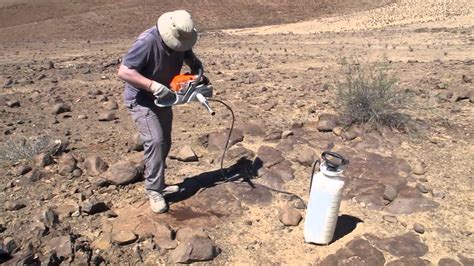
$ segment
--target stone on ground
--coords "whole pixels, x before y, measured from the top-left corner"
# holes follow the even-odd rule
[[[67,236],[61,236],[53,238],[47,244],[50,250],[55,252],[57,257],[61,260],[64,260],[71,257],[73,254],[71,238],[69,235],[65,235]]]
[[[101,174],[108,170],[108,164],[99,157],[96,155],[92,155],[94,156],[90,156],[85,159],[84,165],[89,175],[96,176]]]
[[[120,161],[110,166],[106,173],[102,176],[107,180],[116,185],[125,185],[133,182],[138,179],[140,172],[136,165],[134,163],[127,161]]]
[[[265,167],[269,168],[281,162],[285,159],[282,155],[282,152],[274,148],[267,146],[260,146],[260,147],[257,152],[257,157],[255,160],[256,165],[257,169],[261,166],[265,166]]]
[[[344,248],[338,250],[335,254],[332,254],[316,265],[323,266],[346,265],[385,265],[385,258],[382,252],[371,245],[369,241],[361,238],[356,238],[348,243]]]
[[[403,257],[403,258],[392,261],[386,264],[386,266],[428,266],[433,264],[430,261],[416,257]]]
[[[315,152],[311,149],[307,148],[306,149],[302,149],[302,150],[298,152],[296,159],[298,163],[304,166],[308,166],[309,167],[313,165],[317,157]]]
[[[224,130],[226,131],[222,131],[211,133],[209,134],[207,138],[207,146],[209,150],[214,151],[221,151],[224,149],[228,135],[229,130]],[[242,131],[238,129],[234,129],[232,132],[228,146],[228,148],[229,148],[238,143],[243,141],[244,137],[243,133]]]
[[[428,246],[421,242],[415,234],[411,233],[406,233],[406,234],[398,236],[384,238],[382,239],[376,239],[375,246],[380,249],[388,252],[394,256],[399,257],[421,257],[425,255],[428,251]]]
[[[169,260],[170,263],[187,263],[203,261],[209,261],[213,259],[220,254],[221,250],[217,247],[211,239],[203,237],[195,236],[183,242],[178,245],[177,248],[170,253]]]
[[[180,242],[183,242],[188,240],[196,236],[202,237],[205,238],[209,238],[209,236],[205,231],[203,228],[199,227],[182,227],[184,228],[180,228],[176,233],[176,240]]]
[[[59,174],[65,176],[73,172],[76,168],[76,159],[70,154],[69,153],[65,153],[60,157],[58,161],[59,169]]]
[[[59,103],[55,105],[54,105],[52,109],[52,114],[56,115],[59,114],[72,111],[71,110],[71,106],[65,103]]]
[[[112,234],[111,238],[113,243],[119,245],[127,245],[132,243],[136,241],[138,237],[137,236],[133,231],[129,230],[120,230],[120,231],[112,233]]]
[[[169,157],[183,162],[191,162],[198,161],[198,157],[194,151],[190,146],[187,145],[182,147],[173,155]]]
[[[279,219],[282,224],[286,226],[297,226],[300,222],[302,220],[302,216],[300,212],[295,208],[291,207],[288,207],[280,209],[279,214]]]

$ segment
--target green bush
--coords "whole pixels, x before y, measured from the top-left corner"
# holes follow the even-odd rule
[[[336,99],[337,105],[344,116],[354,123],[363,124],[373,127],[387,126],[393,128],[406,130],[407,120],[407,116],[402,113],[407,103],[406,98],[406,94],[397,88],[398,79],[390,73],[389,64],[387,60],[381,61],[369,66],[363,66],[355,59],[350,62],[346,59],[340,60],[344,79],[335,83],[336,91]]]

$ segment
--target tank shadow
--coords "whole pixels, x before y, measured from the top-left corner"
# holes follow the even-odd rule
[[[335,232],[332,240],[330,244],[335,242],[342,238],[343,237],[351,233],[357,226],[357,224],[362,222],[364,221],[356,217],[349,215],[344,214],[339,216],[337,222]]]

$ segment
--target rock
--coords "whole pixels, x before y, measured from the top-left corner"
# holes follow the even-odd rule
[[[108,171],[102,176],[107,180],[116,185],[125,185],[133,182],[137,180],[140,175],[140,171],[134,163],[127,161],[122,161],[114,164],[110,166]]]
[[[70,154],[66,153],[62,155],[58,161],[59,167],[59,174],[63,176],[65,176],[73,172],[76,168],[76,159]]]
[[[298,163],[304,166],[308,166],[308,167],[312,166],[317,158],[317,157],[315,153],[312,149],[306,148],[301,150],[300,150],[297,155],[296,159]]]
[[[398,223],[398,220],[395,216],[391,215],[384,215],[383,218],[383,220],[388,222],[391,223]]]
[[[270,170],[279,176],[285,181],[293,180],[295,178],[294,173],[295,172],[293,168],[292,167],[292,163],[286,160],[283,161],[271,167]]]
[[[22,164],[23,165],[21,165],[17,168],[15,170],[15,175],[18,176],[24,175],[31,171],[32,169],[32,167],[31,166]]]
[[[180,228],[176,233],[176,240],[180,242],[184,242],[196,236],[199,237],[205,238],[209,238],[209,235],[205,232],[203,228],[197,227],[199,228],[186,227],[182,227],[184,228]]]
[[[71,110],[71,106],[65,103],[57,103],[59,104],[54,105],[52,109],[52,113],[53,115],[57,115],[63,113],[72,111]]]
[[[463,100],[469,99],[470,98],[470,94],[468,91],[458,91],[454,92],[450,100],[452,102],[457,102]]]
[[[319,116],[318,124],[317,125],[317,129],[322,132],[331,132],[337,125],[337,118],[333,115],[325,114],[323,114]]]
[[[108,121],[112,121],[116,119],[117,119],[116,115],[114,111],[107,111],[109,112],[105,112],[101,113],[98,117],[98,121],[102,121],[103,122]]]
[[[472,78],[473,80],[472,76],[468,75],[462,75],[462,80],[466,83],[472,83]]]
[[[26,251],[19,254],[15,254],[15,255],[12,259],[8,260],[8,264],[11,265],[41,265],[41,262],[37,259],[35,254],[30,251]],[[1,258],[0,260],[1,262]]]
[[[20,107],[21,105],[19,100],[9,100],[11,101],[7,101],[6,104],[8,107],[13,108]]]
[[[433,264],[430,261],[416,257],[403,257],[403,258],[392,261],[386,264],[386,266],[428,266]]]
[[[222,151],[225,147],[226,142],[228,135],[229,130],[225,130],[225,131],[216,132],[209,134],[208,138],[207,139],[207,148],[213,151]],[[238,129],[234,129],[231,135],[228,147],[229,148],[236,144],[237,143],[242,142],[244,138],[243,132],[242,131]]]
[[[380,249],[388,252],[394,256],[399,257],[407,257],[411,256],[416,257],[421,257],[425,255],[428,251],[428,246],[420,242],[418,238],[415,234],[411,233],[407,233],[399,236],[385,238],[383,239],[379,239],[375,241],[375,246]]]
[[[462,265],[463,264],[465,266],[470,266],[474,265],[474,259],[472,258],[467,257],[461,254],[458,254],[458,257]]]
[[[71,257],[73,254],[71,238],[68,234],[67,236],[63,236],[52,238],[47,244],[50,249],[50,250],[55,252],[57,257],[62,261],[66,260],[66,259]]]
[[[286,139],[290,136],[294,135],[294,132],[291,130],[285,130],[287,131],[283,131],[281,135],[282,138],[285,139]]]
[[[128,143],[128,147],[130,151],[137,151],[139,152],[144,150],[143,144],[143,140],[141,139],[140,134],[132,134],[134,135],[130,138],[129,139],[127,143]]]
[[[414,231],[420,234],[424,234],[425,230],[424,226],[418,223],[415,223],[413,226]]]
[[[263,136],[265,133],[265,131],[258,125],[254,123],[245,123],[245,124],[239,127],[239,130],[245,134],[247,135],[247,134],[251,136]]]
[[[60,222],[67,218],[71,216],[72,214],[73,213],[79,209],[79,206],[71,204],[62,204],[54,208],[53,209],[54,213],[56,214]]]
[[[243,147],[236,147],[231,149],[226,153],[226,157],[225,160],[231,162],[235,162],[240,160],[241,159],[246,159],[250,161],[255,157],[255,153],[251,150]]]
[[[110,110],[117,110],[119,106],[118,105],[116,101],[112,100],[113,101],[108,101],[105,105],[105,109]]]
[[[54,160],[50,153],[42,153],[35,155],[33,158],[34,161],[36,166],[40,167],[44,167],[50,165],[54,163]]]
[[[267,132],[267,133],[264,139],[266,141],[277,141],[281,139],[282,137],[282,131],[278,130],[274,130]]]
[[[46,211],[44,211],[42,219],[44,221],[45,225],[50,226],[50,227],[54,226],[59,223],[59,218],[57,214],[51,209],[48,208]]]
[[[280,209],[279,214],[279,219],[282,224],[286,226],[297,226],[300,222],[302,220],[302,216],[300,212],[295,208],[291,207],[287,207],[287,208]]]
[[[332,131],[336,136],[341,136],[343,129],[342,127],[334,127]]]
[[[91,215],[95,214],[109,210],[108,206],[103,202],[98,201],[95,197],[92,197],[87,200],[83,202],[82,209],[81,207],[82,212],[84,212]]]
[[[257,169],[261,167],[258,166],[264,166],[268,168],[269,168],[283,161],[284,161],[284,157],[282,156],[282,152],[271,147],[267,146],[260,146],[260,147],[257,152],[257,158],[256,158],[254,163]]]
[[[398,189],[392,186],[386,184],[385,189],[383,196],[383,199],[387,200],[391,202],[398,196]]]
[[[37,168],[36,168],[32,170],[34,171],[29,172],[26,176],[25,174],[26,181],[27,180],[30,182],[35,182],[41,180],[44,176],[45,175],[44,172]]]
[[[130,244],[134,242],[139,238],[137,236],[133,231],[129,230],[120,230],[120,231],[112,233],[112,241],[114,244],[121,245],[126,245]]]
[[[348,130],[344,131],[341,133],[341,137],[345,140],[349,140],[347,141],[353,140],[362,134],[362,130],[357,127],[358,126],[352,125]]]
[[[385,265],[385,258],[382,252],[372,246],[369,241],[361,238],[357,238],[347,243],[346,247],[340,249],[334,254],[330,255],[317,265],[321,266],[350,265]]]
[[[169,256],[169,263],[187,263],[203,261],[209,261],[213,259],[220,254],[220,250],[214,243],[211,239],[203,237],[195,236],[183,242],[178,245],[176,249],[171,252]]]
[[[194,151],[190,146],[186,145],[186,146],[181,147],[178,152],[174,155],[170,156],[170,158],[178,160],[184,162],[191,162],[198,161],[198,158]]]
[[[45,236],[49,233],[49,229],[45,224],[41,222],[36,222],[38,223],[35,223],[31,230],[32,234],[33,235],[38,238],[41,238]]]
[[[440,204],[423,196],[417,189],[407,187],[400,191],[398,197],[387,206],[385,210],[393,214],[409,214],[417,212],[421,212],[433,210],[439,206]]]
[[[426,170],[424,164],[420,162],[419,162],[415,164],[412,168],[413,173],[417,175],[422,175],[426,173]]]
[[[6,251],[10,254],[12,254],[17,250],[18,246],[15,240],[11,237],[5,237],[3,241],[3,249]]]
[[[89,175],[96,176],[101,174],[108,170],[108,164],[105,162],[99,157],[95,155],[93,156],[87,157],[84,162],[84,165]]]
[[[462,266],[461,263],[460,263],[453,259],[447,258],[443,258],[439,260],[438,265],[439,266]]]
[[[417,182],[416,187],[421,193],[427,193],[429,192],[428,188],[424,185],[420,183],[418,183]]]
[[[4,209],[8,211],[14,211],[19,210],[27,206],[23,203],[19,201],[5,201],[4,205]]]
[[[432,196],[436,198],[444,199],[446,196],[445,192],[437,190],[433,190],[432,192]]]
[[[91,245],[94,249],[107,250],[108,250],[112,247],[111,242],[111,236],[108,232],[92,242]]]
[[[83,173],[81,169],[77,168],[73,170],[72,175],[74,177],[80,177],[82,174]]]

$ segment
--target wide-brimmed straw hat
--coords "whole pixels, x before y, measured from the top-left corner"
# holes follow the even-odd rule
[[[161,37],[166,45],[173,50],[183,52],[191,49],[197,41],[198,35],[196,30],[190,13],[184,10],[177,10],[175,11],[169,12],[162,14],[159,18],[157,22],[157,26],[160,33]]]

